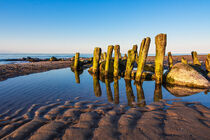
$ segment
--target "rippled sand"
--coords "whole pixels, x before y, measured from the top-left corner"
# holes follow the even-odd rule
[[[137,139],[210,139],[210,109],[205,107],[199,103],[195,102],[194,103],[162,100],[161,102],[156,102],[146,106],[147,107],[137,107],[129,108],[125,105],[120,105],[116,106],[108,103],[103,103],[99,101],[83,101],[73,102],[69,101],[63,102],[58,100],[58,101],[40,106],[33,104],[28,110],[23,113],[21,108],[11,115],[8,115],[10,111],[0,114],[0,138],[4,140],[9,139],[21,140],[25,139],[36,140],[44,140],[61,139],[68,140],[70,139],[75,140],[90,139],[99,140],[130,139],[134,140]]]

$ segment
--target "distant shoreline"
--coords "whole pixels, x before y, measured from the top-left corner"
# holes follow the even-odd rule
[[[28,63],[14,64],[4,64],[0,65],[0,81],[6,80],[6,79],[29,74],[43,72],[55,69],[70,67],[70,63],[71,65],[72,63],[71,59],[68,59],[68,61],[44,61]],[[173,56],[172,55],[174,64],[182,60],[180,59],[183,57],[189,61],[189,62],[193,60],[192,59],[191,55],[181,55],[179,56]],[[205,62],[207,55],[198,55],[198,58],[204,66],[204,62]],[[147,59],[147,63],[152,63],[153,65],[155,58],[155,56],[148,56]],[[166,57],[165,55],[164,62],[165,67],[167,67],[167,55]]]

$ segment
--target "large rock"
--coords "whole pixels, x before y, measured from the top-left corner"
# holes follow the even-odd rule
[[[191,66],[187,64],[179,63],[178,63],[174,65],[171,70],[167,73],[166,78],[166,84],[170,84],[175,85],[184,86],[198,88],[210,88],[210,82],[200,73]]]

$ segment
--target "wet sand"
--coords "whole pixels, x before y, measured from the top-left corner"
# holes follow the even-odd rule
[[[3,140],[11,139],[20,140],[24,139],[37,140],[56,140],[60,139],[69,140],[69,139],[76,140],[84,140],[89,139],[98,140],[133,139],[131,140],[144,139],[176,139],[174,140],[183,139],[210,139],[210,109],[205,107],[199,103],[195,102],[188,102],[170,101],[163,100],[159,102],[155,102],[144,107],[139,107],[135,103],[135,107],[129,108],[125,105],[118,105],[118,106],[108,103],[103,103],[99,101],[89,102],[91,101],[76,101],[77,99],[72,100],[74,101],[65,101],[67,102],[58,101],[51,103],[46,103],[45,105],[41,106],[34,104],[26,111],[24,113],[19,110],[8,116],[8,112],[0,114],[0,138]]]
[[[42,62],[25,63],[19,64],[8,64],[0,65],[0,81],[5,80],[9,78],[25,75],[33,73],[36,73],[48,71],[50,70],[64,68],[69,67],[72,62],[73,61],[44,61]]]
[[[55,69],[65,68],[70,66],[70,64],[74,61],[42,61],[40,62],[27,63],[17,64],[8,64],[0,65],[0,81],[5,80],[9,78],[35,73],[47,71]],[[183,57],[186,58],[190,63],[192,60],[192,59],[191,55],[182,55],[178,56],[173,56],[173,58],[174,64],[181,61],[182,56]],[[147,63],[154,63],[155,57],[156,56],[148,56],[147,59]],[[198,55],[198,59],[202,62],[204,62],[206,59],[207,55]],[[164,61],[165,67],[167,67],[167,56],[165,56]],[[87,60],[83,58],[82,60]],[[203,63],[202,63],[203,65],[205,64]],[[204,65],[203,67],[205,67]]]

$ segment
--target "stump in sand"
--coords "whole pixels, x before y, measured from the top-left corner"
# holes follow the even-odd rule
[[[150,44],[150,40],[151,41],[149,37],[147,37],[148,38],[144,38],[142,41],[141,46],[139,53],[138,64],[136,75],[136,79],[134,79],[138,82],[140,81],[142,77],[142,73],[144,69],[144,67],[148,53],[149,48]]]
[[[162,85],[161,84],[157,84],[156,82],[155,86],[154,97],[154,102],[159,102],[162,98]]]
[[[119,45],[115,45],[114,49],[115,53],[113,54],[115,54],[114,59],[114,74],[113,72],[114,77],[117,77],[119,73],[119,64],[120,50],[120,46]]]
[[[172,68],[173,64],[173,60],[171,52],[168,52],[168,64],[169,70]]]
[[[129,50],[128,53],[128,57],[126,65],[125,76],[124,78],[127,79],[131,79],[131,73],[133,69],[133,65],[135,61],[136,58],[134,50]]]
[[[138,106],[140,107],[144,107],[146,104],[144,93],[142,86],[142,85],[141,81],[140,83],[136,83],[137,97]]]
[[[195,65],[197,65],[201,66],[201,64],[197,56],[197,52],[196,51],[192,51],[191,53],[193,61],[194,66]]]
[[[105,67],[105,77],[106,75],[107,77],[110,72],[109,67],[110,69],[110,61],[112,58],[112,54],[114,46],[112,45],[110,45],[108,46],[107,55]]]
[[[155,74],[156,82],[157,84],[161,84],[162,83],[163,75],[163,63],[165,54],[166,44],[166,34],[158,34],[155,38],[156,50],[155,65]]]

